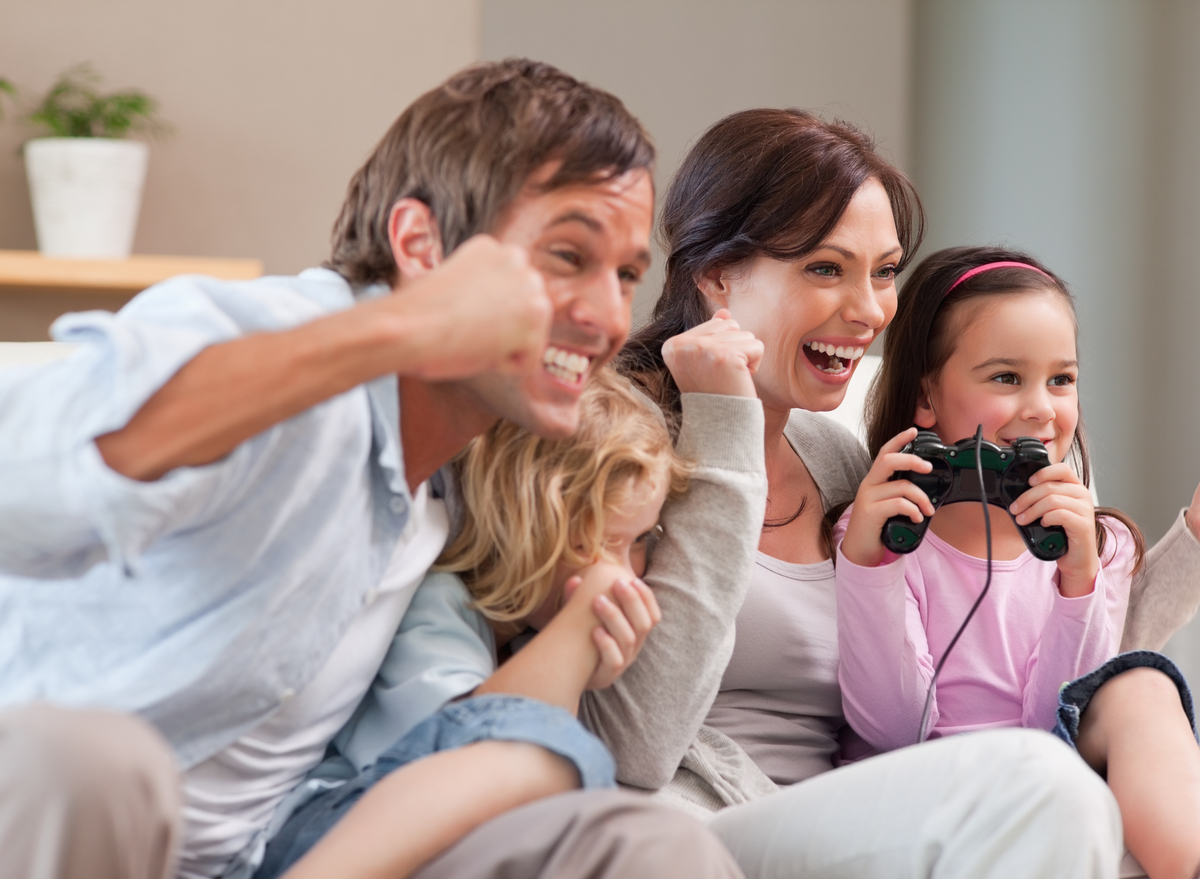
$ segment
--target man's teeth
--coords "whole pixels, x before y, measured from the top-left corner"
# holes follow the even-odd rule
[[[544,354],[543,361],[545,369],[553,375],[565,381],[573,383],[578,383],[590,364],[590,358],[549,345]]]
[[[827,355],[828,361],[826,367],[816,367],[824,372],[834,375],[844,373],[849,367],[850,363],[861,358],[865,349],[861,347],[847,346],[836,346],[820,342],[807,342],[804,346],[816,352]]]

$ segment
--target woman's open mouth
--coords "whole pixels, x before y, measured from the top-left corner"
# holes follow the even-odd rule
[[[850,369],[852,364],[863,356],[865,348],[860,346],[835,346],[817,341],[803,343],[803,350],[806,357],[819,371],[832,375],[840,375]]]

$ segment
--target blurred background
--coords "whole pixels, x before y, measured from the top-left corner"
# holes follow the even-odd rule
[[[753,106],[798,106],[847,119],[874,133],[884,152],[915,179],[929,217],[925,252],[953,244],[1000,243],[1030,250],[1068,280],[1079,299],[1084,402],[1102,501],[1131,513],[1153,541],[1167,529],[1200,480],[1200,370],[1187,352],[1200,323],[1198,246],[1200,234],[1200,4],[1186,0],[441,0],[210,0],[5,0],[0,33],[0,72],[29,98],[44,91],[61,71],[90,60],[110,88],[139,88],[157,97],[176,134],[154,143],[134,253],[259,258],[269,273],[292,273],[326,258],[329,229],[349,178],[393,119],[412,99],[471,61],[528,54],[619,94],[648,127],[660,147],[659,192],[688,146],[708,125],[729,112]],[[19,105],[0,122],[0,250],[36,248],[20,145],[32,133],[21,125]],[[1200,681],[1200,624],[1175,637],[1169,650]],[[647,315],[658,290],[654,272],[638,295],[637,315]]]

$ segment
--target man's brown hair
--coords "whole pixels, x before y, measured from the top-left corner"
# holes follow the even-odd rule
[[[553,66],[521,58],[470,66],[416,100],[390,128],[361,169],[354,176],[333,231],[332,255],[327,265],[354,283],[396,282],[396,269],[387,233],[388,216],[396,201],[410,196],[428,205],[437,223],[445,255],[472,235],[490,230],[533,172],[551,160],[560,164],[542,189],[547,191],[575,183],[604,181],[636,169],[652,170],[655,150],[645,129],[615,96],[578,81]]]

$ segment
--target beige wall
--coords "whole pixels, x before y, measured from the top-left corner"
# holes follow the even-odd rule
[[[481,53],[486,60],[521,54],[546,60],[621,97],[652,133],[660,150],[658,182],[660,194],[689,144],[710,125],[729,112],[756,106],[792,106],[818,109],[864,126],[879,139],[885,152],[906,168],[909,160],[909,88],[911,0],[605,0],[481,0]],[[642,285],[635,312],[646,315],[662,282],[657,258],[656,268]]]
[[[329,231],[349,178],[394,118],[418,94],[478,57],[478,0],[274,0],[205,0],[201,4],[155,0],[6,0],[0,32],[0,74],[33,94],[44,90],[61,70],[82,61],[92,61],[112,88],[137,87],[156,96],[177,134],[152,145],[150,167],[134,252],[262,258],[269,273],[295,272],[327,256]],[[9,114],[0,125],[0,248],[32,249],[36,246],[19,144],[28,135]]]

